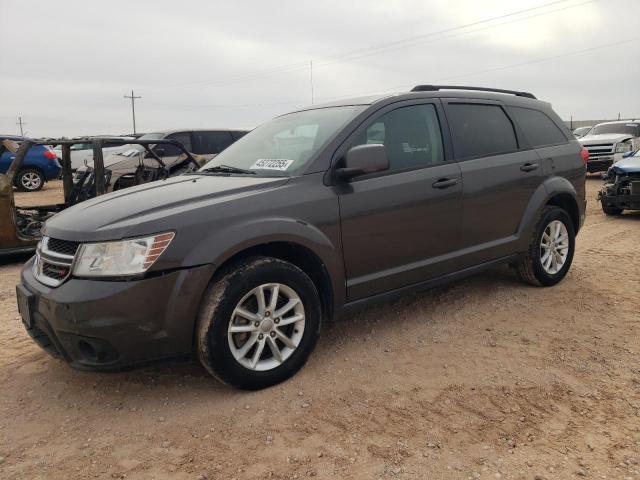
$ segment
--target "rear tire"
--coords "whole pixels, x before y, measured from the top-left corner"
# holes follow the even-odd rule
[[[518,272],[523,280],[535,286],[551,286],[560,282],[566,275],[571,265],[575,248],[575,232],[573,224],[567,212],[558,206],[546,206],[543,210],[537,224],[529,247],[525,255],[517,264]]]
[[[198,355],[201,363],[211,374],[223,382],[240,389],[255,390],[275,385],[294,375],[304,364],[314,348],[319,336],[321,321],[320,298],[313,282],[303,271],[294,265],[279,259],[268,257],[253,257],[226,269],[210,286],[205,293],[198,317],[196,337]]]
[[[21,191],[28,192],[33,192],[41,190],[45,182],[44,176],[40,170],[32,168],[21,169],[17,176],[15,182],[16,187]]]
[[[603,212],[607,215],[612,216],[618,216],[622,214],[623,210],[623,209],[617,207],[607,206],[606,207],[603,203],[602,208]]]

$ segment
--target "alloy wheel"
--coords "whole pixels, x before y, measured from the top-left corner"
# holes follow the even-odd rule
[[[41,186],[42,180],[39,174],[32,172],[25,172],[20,179],[21,184],[25,190],[37,190]]]
[[[232,354],[236,361],[246,368],[255,371],[264,371],[274,369],[286,361],[295,351],[299,345],[303,335],[305,326],[305,313],[302,301],[296,292],[286,285],[278,283],[261,284],[249,292],[239,301],[234,310],[228,328],[228,343]]]
[[[543,232],[540,243],[540,261],[545,272],[552,275],[557,273],[562,269],[566,262],[569,251],[569,235],[566,227],[562,221],[554,220],[547,225]]]

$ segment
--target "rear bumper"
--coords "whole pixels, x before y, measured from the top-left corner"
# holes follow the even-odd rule
[[[33,258],[24,266],[18,287],[28,299],[30,325],[25,325],[29,334],[41,347],[53,355],[70,363],[73,367],[86,370],[111,370],[165,358],[192,353],[195,322],[202,294],[211,277],[213,266],[209,265],[180,270],[149,278],[127,281],[99,281],[72,278],[57,288],[50,288],[37,281],[32,274]]]

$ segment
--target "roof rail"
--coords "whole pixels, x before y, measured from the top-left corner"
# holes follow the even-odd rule
[[[458,90],[481,91],[510,94],[518,96],[536,99],[536,98],[532,93],[519,91],[501,89],[480,87],[466,86],[437,85],[436,85],[418,85],[411,89],[411,92],[433,91],[446,90]]]

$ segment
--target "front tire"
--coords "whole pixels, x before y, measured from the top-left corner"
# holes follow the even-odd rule
[[[197,350],[200,361],[211,374],[223,382],[240,389],[255,390],[275,385],[294,375],[305,363],[318,340],[321,321],[321,311],[319,295],[312,281],[301,269],[290,263],[272,257],[255,257],[226,269],[206,291],[198,317],[197,334]]]
[[[575,248],[575,232],[573,224],[567,212],[560,207],[552,206],[546,206],[543,210],[537,224],[528,250],[518,264],[518,272],[523,280],[535,286],[551,286],[560,282],[566,275],[571,265]]]
[[[38,169],[32,168],[27,168],[20,171],[16,178],[15,183],[16,186],[19,190],[27,192],[33,192],[41,190],[45,182],[44,175]]]

